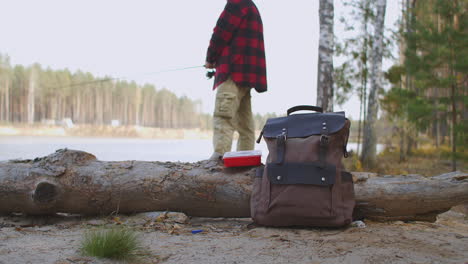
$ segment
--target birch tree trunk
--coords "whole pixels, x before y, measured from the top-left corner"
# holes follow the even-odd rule
[[[373,39],[374,39],[373,48],[371,54],[371,74],[370,78],[371,80],[366,121],[364,126],[363,145],[361,160],[365,168],[374,167],[376,163],[376,146],[377,142],[375,129],[378,111],[378,92],[382,87],[382,71],[383,49],[384,27],[386,4],[386,0],[377,0],[376,4],[377,10],[377,14],[374,21],[374,29],[375,31]]]
[[[334,23],[334,7],[333,0],[320,0],[319,14],[320,20],[320,32],[319,45],[318,64],[317,87],[317,106],[323,107],[324,111],[333,112],[333,99],[334,95],[333,86],[333,60],[334,38],[334,33],[333,29]]]
[[[363,44],[360,51],[360,76],[361,80],[360,95],[360,108],[358,128],[357,147],[356,154],[360,156],[361,150],[361,145],[363,121],[366,117],[367,86],[368,82],[368,55],[370,51],[369,45],[369,41],[371,37],[369,33],[368,26],[371,15],[371,0],[363,0],[361,7],[363,16],[362,23],[362,35],[364,38]]]

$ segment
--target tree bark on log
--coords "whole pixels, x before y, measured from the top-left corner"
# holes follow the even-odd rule
[[[45,157],[32,160],[18,160],[0,162],[0,214],[7,214],[17,212],[34,215],[54,214],[59,212],[89,215],[104,215],[114,213],[132,213],[150,211],[179,211],[191,216],[218,217],[250,217],[250,196],[255,168],[225,168],[208,160],[193,163],[151,162],[134,161],[114,162],[98,161],[94,155],[85,152],[63,149]],[[434,221],[436,216],[454,206],[468,202],[468,174],[457,172],[429,178],[416,175],[373,177],[368,173],[353,173],[355,184],[356,201],[355,216],[378,220],[417,220]]]

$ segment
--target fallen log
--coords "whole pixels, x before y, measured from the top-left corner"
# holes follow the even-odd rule
[[[0,214],[8,214],[17,212],[33,215],[53,214],[57,212],[90,215],[105,215],[113,213],[130,213],[165,210],[183,212],[192,216],[219,217],[250,217],[249,202],[255,168],[225,168],[213,162],[205,161],[194,163],[150,162],[135,161],[115,162],[98,161],[94,155],[85,152],[63,149],[45,157],[32,160],[17,160],[0,162]],[[357,204],[355,211],[356,216],[378,220],[419,220],[434,221],[437,215],[456,205],[468,202],[468,174],[458,172],[427,178],[418,175],[374,177],[370,174],[362,173],[353,173]]]

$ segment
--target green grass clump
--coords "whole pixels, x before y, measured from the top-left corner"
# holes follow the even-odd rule
[[[136,232],[132,230],[124,228],[113,228],[106,230],[100,230],[88,231],[84,236],[81,247],[81,252],[85,255],[100,258],[106,258],[116,260],[128,261],[136,258],[141,251],[141,247]]]

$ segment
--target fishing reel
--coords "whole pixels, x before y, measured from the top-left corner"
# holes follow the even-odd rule
[[[216,72],[214,69],[210,69],[212,70],[208,70],[206,74],[206,77],[209,79],[213,78],[215,76]]]

